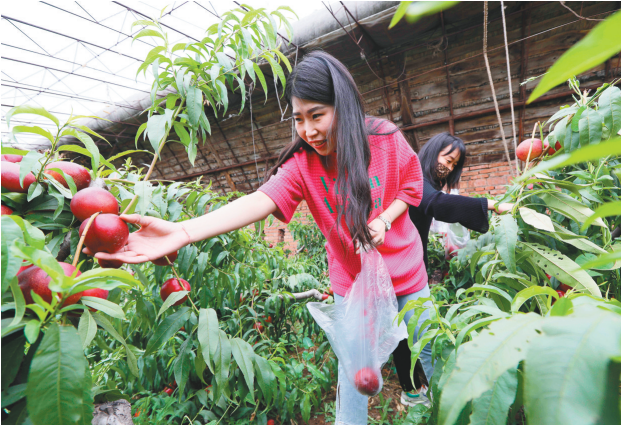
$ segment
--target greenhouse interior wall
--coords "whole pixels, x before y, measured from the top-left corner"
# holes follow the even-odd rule
[[[460,190],[462,194],[500,194],[511,179],[515,168],[512,117],[508,84],[504,37],[500,6],[491,4],[488,33],[488,57],[511,163],[507,161],[483,55],[483,2],[466,2],[412,25],[403,20],[392,30],[387,29],[396,7],[394,2],[387,2],[384,10],[369,16],[356,16],[355,2],[343,2],[345,6],[333,15],[329,10],[315,19],[332,20],[335,30],[309,40],[301,40],[297,34],[284,50],[293,64],[309,51],[321,49],[334,55],[348,66],[365,100],[368,114],[393,121],[403,132],[414,150],[418,152],[431,137],[442,132],[449,132],[463,139],[467,147],[467,156]],[[189,164],[183,145],[176,143],[168,144],[152,177],[159,179],[186,181],[200,177],[218,192],[237,191],[251,193],[260,186],[267,167],[272,167],[280,151],[292,138],[292,124],[284,100],[271,95],[265,102],[265,93],[257,87],[240,115],[239,95],[231,94],[231,103],[225,117],[215,118],[210,107],[206,110],[212,124],[212,134],[199,149],[195,164]],[[530,105],[525,103],[538,80],[520,83],[541,75],[568,49],[585,35],[598,21],[578,18],[558,2],[506,2],[505,16],[517,142],[529,137],[535,123],[549,117],[562,105],[571,102],[571,94],[567,86],[559,86]],[[592,89],[621,75],[618,56],[579,77],[582,89]],[[116,130],[125,132],[113,148],[114,152],[133,148],[135,132],[145,117],[134,117]],[[619,2],[582,2],[581,17],[602,18],[619,8]],[[295,245],[285,223],[275,220],[265,231],[266,239],[272,242],[284,242],[286,248],[294,249]],[[133,158],[136,163],[150,163],[150,156]],[[309,211],[304,201],[298,209],[303,218]],[[269,89],[274,90],[272,76],[266,73]],[[147,142],[139,140],[139,147],[146,148]],[[293,28],[304,27],[299,21]]]

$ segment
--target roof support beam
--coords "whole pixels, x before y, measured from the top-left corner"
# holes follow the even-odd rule
[[[169,180],[178,180],[197,177],[203,175],[207,175],[216,173],[223,172],[227,173],[230,169],[238,168],[246,166],[255,164],[255,160],[251,160],[243,163],[235,164],[227,166],[224,166],[202,172],[193,173],[186,176],[177,177],[166,179]],[[266,163],[272,160],[278,159],[279,158],[278,154],[273,156],[267,157],[257,159],[256,162],[261,162],[266,161]]]
[[[230,169],[226,167],[217,152],[213,147],[212,143],[206,142],[208,143],[204,143],[212,154],[216,160],[219,166],[219,168],[214,169],[203,172],[193,174],[189,174],[181,178],[187,178],[196,177],[200,175],[210,174],[216,172],[219,170],[225,171],[225,176],[231,190],[232,191],[237,191],[236,185],[232,179],[229,172],[227,170]]]
[[[230,145],[226,136],[222,129],[217,120],[216,119],[216,124],[224,140],[230,151],[233,158],[238,165],[239,161],[233,150]],[[242,167],[241,171],[243,176],[246,183],[250,188],[250,190],[253,190],[252,184],[249,181],[246,174]],[[213,151],[215,152],[215,148]]]

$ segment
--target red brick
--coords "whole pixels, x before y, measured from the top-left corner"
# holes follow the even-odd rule
[[[486,182],[486,180],[484,179],[476,179],[478,180],[474,180],[473,184],[476,188],[477,187],[485,186]]]
[[[505,177],[492,177],[487,180],[489,182],[487,183],[493,185],[506,184],[507,182],[507,178]]]
[[[494,186],[489,186],[485,187],[485,190],[493,190],[494,188]]]

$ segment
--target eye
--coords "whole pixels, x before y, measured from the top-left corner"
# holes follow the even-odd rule
[[[316,119],[322,116],[324,114],[313,114],[312,118],[315,119]]]
[[[301,118],[295,118],[296,123],[297,122],[301,122],[302,121]]]

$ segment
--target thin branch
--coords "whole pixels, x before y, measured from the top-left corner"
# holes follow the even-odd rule
[[[488,3],[486,0],[484,3],[484,18],[483,49],[483,54],[486,66],[488,76],[493,99],[497,117],[501,134],[503,144],[507,160],[509,166],[512,171],[512,175],[515,175],[511,166],[511,161],[507,143],[505,136],[503,125],[497,100],[492,76],[488,58],[487,53],[487,38],[488,30],[487,32],[488,10]]]
[[[565,1],[560,1],[560,4],[565,8],[568,10],[578,18],[582,20],[593,21],[603,21],[603,19],[595,19],[584,17],[574,11],[568,6],[565,3]]]
[[[512,122],[513,142],[514,152],[518,151],[517,150],[517,142],[516,133],[515,118],[513,98],[512,87],[511,71],[510,66],[510,58],[508,46],[508,40],[507,35],[505,14],[504,7],[504,2],[501,0],[501,6],[503,29],[505,46],[505,50],[507,66],[507,77],[509,89],[510,102],[511,118]],[[519,166],[519,161],[515,160],[516,170],[517,175],[520,173]]]

